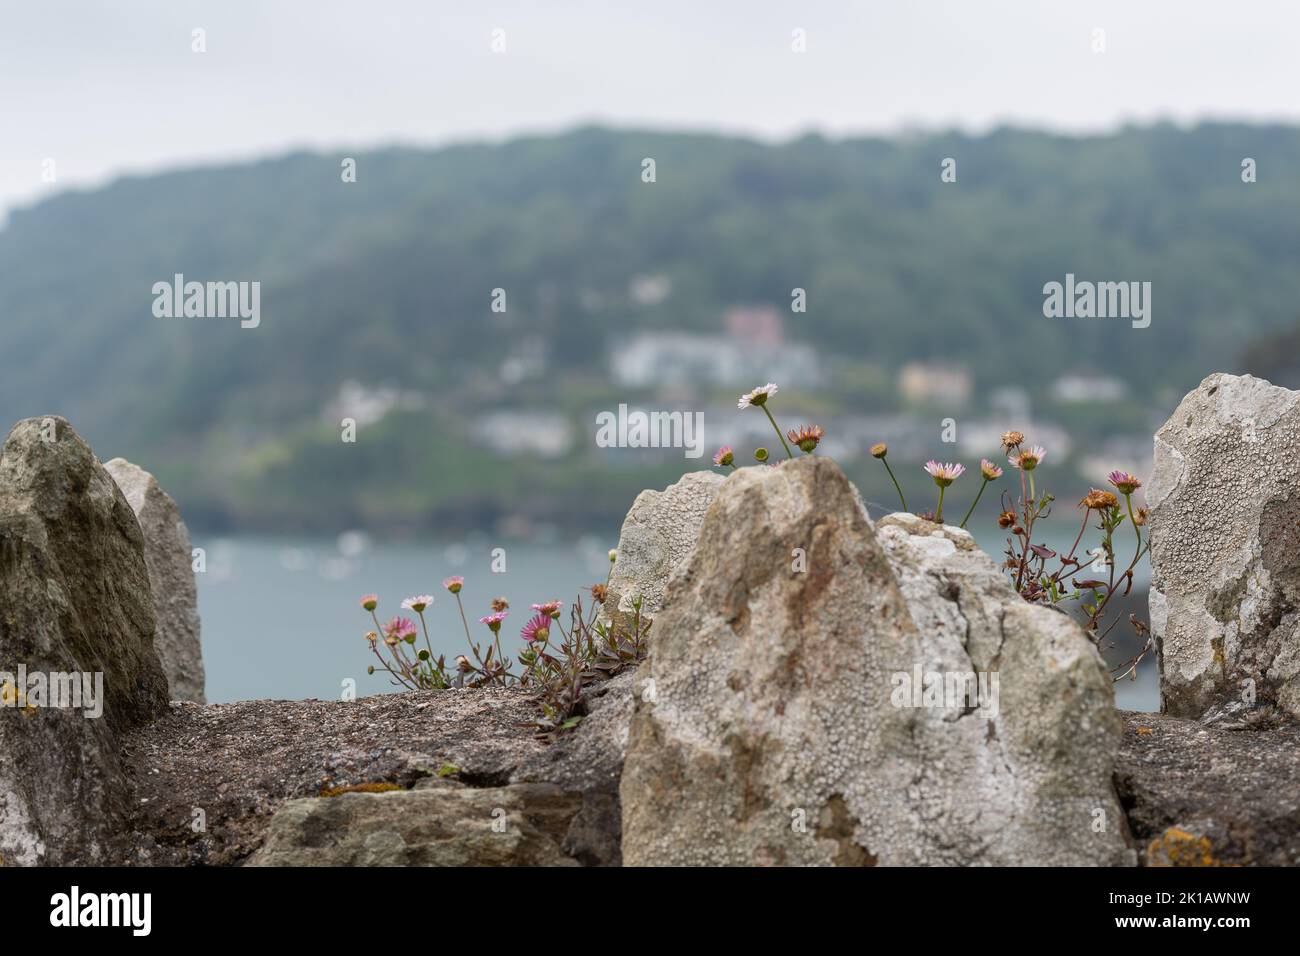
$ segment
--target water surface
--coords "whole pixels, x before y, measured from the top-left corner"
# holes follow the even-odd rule
[[[384,675],[367,675],[366,666],[375,662],[362,635],[374,626],[357,602],[364,592],[379,594],[381,621],[399,613],[402,598],[423,593],[435,595],[435,605],[427,612],[434,652],[452,657],[464,651],[464,632],[454,599],[440,585],[445,577],[455,574],[465,577],[464,600],[472,631],[480,639],[488,633],[475,619],[489,612],[489,599],[502,595],[512,602],[502,641],[508,655],[519,646],[518,629],[531,614],[530,606],[556,597],[570,602],[578,591],[604,579],[608,569],[607,552],[617,539],[557,537],[550,541],[503,542],[480,538],[376,544],[355,533],[335,539],[235,537],[194,542],[207,551],[207,571],[197,575],[208,701],[215,702],[264,698],[339,698],[351,679],[359,696],[395,690]],[[1116,684],[1117,705],[1130,710],[1158,710],[1154,657],[1146,658],[1136,680]],[[980,541],[986,549],[998,549],[1002,543],[996,538]],[[503,552],[494,563],[494,548]]]

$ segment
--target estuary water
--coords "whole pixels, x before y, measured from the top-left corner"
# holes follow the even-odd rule
[[[434,652],[452,658],[464,649],[465,636],[455,599],[441,587],[442,579],[454,574],[466,578],[462,597],[472,633],[480,639],[488,633],[476,619],[490,611],[489,600],[502,595],[512,606],[502,634],[507,655],[519,646],[518,630],[531,614],[531,604],[558,598],[570,603],[578,592],[606,579],[609,551],[617,542],[592,536],[508,542],[472,536],[468,539],[375,542],[354,531],[336,539],[241,536],[207,539],[195,534],[194,545],[206,550],[206,570],[197,575],[208,701],[216,703],[248,699],[338,699],[353,681],[358,696],[394,691],[386,676],[365,673],[374,660],[362,635],[374,625],[358,603],[364,593],[378,593],[381,622],[397,614],[415,617],[399,608],[403,597],[431,593],[436,601],[427,614]],[[1155,658],[1146,658],[1136,680],[1116,684],[1118,706],[1132,710],[1158,710]],[[995,555],[1003,544],[996,539],[980,542]]]

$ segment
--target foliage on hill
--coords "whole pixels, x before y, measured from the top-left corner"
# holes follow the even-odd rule
[[[11,419],[54,412],[66,415],[97,447],[149,464],[197,522],[336,527],[348,508],[356,520],[404,520],[471,511],[478,518],[532,499],[550,517],[601,511],[605,488],[617,516],[649,476],[608,466],[585,441],[574,460],[531,467],[499,466],[494,482],[463,480],[474,411],[488,405],[586,410],[590,403],[628,400],[604,381],[608,350],[641,328],[717,331],[721,310],[733,303],[789,304],[793,287],[807,289],[808,312],[788,316],[787,333],[839,363],[869,363],[885,369],[918,357],[963,362],[983,387],[1016,383],[1038,391],[1067,369],[1108,368],[1130,381],[1139,401],[1165,410],[1210,370],[1233,370],[1250,340],[1292,326],[1300,297],[1300,129],[1207,124],[1190,130],[1159,126],[1082,139],[1026,131],[835,141],[812,136],[778,145],[714,136],[583,129],[559,136],[430,150],[386,149],[357,155],[358,182],[340,182],[340,154],[296,154],[258,163],[123,179],[96,191],[67,193],[13,214],[0,239],[0,405]],[[178,273],[195,280],[261,281],[263,322],[255,330],[227,320],[154,318],[151,286]],[[1153,324],[1138,331],[1123,320],[1044,318],[1042,286],[1069,273],[1083,279],[1152,282]],[[345,379],[395,383],[430,397],[425,413],[406,412],[365,433],[365,444],[338,454],[338,429],[321,411]],[[504,353],[542,343],[548,365],[545,377],[508,387],[497,379]],[[674,292],[657,306],[635,305],[628,296],[631,277],[668,275]],[[828,374],[825,396],[843,406],[863,400],[852,373]],[[1239,166],[1246,155],[1258,161],[1258,183],[1242,184]],[[958,182],[940,182],[942,158],[958,159]],[[507,313],[489,310],[494,288],[508,290]],[[641,182],[642,158],[656,159],[657,182]]]

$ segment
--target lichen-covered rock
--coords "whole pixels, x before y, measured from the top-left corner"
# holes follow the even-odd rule
[[[1115,780],[1134,838],[1141,849],[1146,865],[1193,866],[1300,866],[1300,727],[1274,713],[1272,718],[1253,720],[1252,727],[1233,730],[1188,719],[1145,713],[1124,713],[1125,729],[1116,762]]]
[[[153,646],[155,619],[139,524],[119,489],[87,445],[64,419],[52,417],[23,420],[13,427],[0,453],[0,672],[0,787],[0,857],[6,865],[105,863],[116,859],[127,837],[128,790],[117,744],[121,734],[149,721],[167,706],[167,684]]]
[[[174,500],[160,487],[152,474],[122,458],[114,458],[104,465],[125,496],[139,522],[144,537],[145,555],[155,607],[157,631],[154,645],[169,683],[171,699],[204,703],[204,672],[200,640],[200,624],[189,534]]]
[[[657,622],[650,663],[640,670],[652,692],[637,697],[621,784],[625,864],[1131,864],[1110,774],[1119,728],[1104,667],[1084,633],[1065,616],[1023,604],[966,533],[902,515],[883,520],[877,536],[851,484],[829,459],[809,457],[772,468],[747,468],[729,477],[706,516],[694,554],[674,579]],[[974,701],[962,694],[927,694],[933,675],[986,682]]]
[[[523,784],[477,789],[458,784],[434,785],[419,789],[384,793],[347,793],[334,797],[293,800],[280,808],[270,822],[262,848],[247,862],[252,866],[575,866],[579,864],[559,847],[581,805],[581,797],[549,784]]]
[[[1150,518],[1152,582],[1150,601],[1152,631],[1160,654],[1162,710],[1171,715],[1209,720],[1238,719],[1253,707],[1275,705],[1300,718],[1300,467],[1300,394],[1250,376],[1213,374],[1187,395],[1156,436],[1153,474],[1147,490]]]
[[[662,606],[665,589],[674,571],[682,565],[695,546],[704,516],[725,478],[716,472],[701,471],[687,474],[663,491],[645,490],[636,498],[623,523],[617,549],[617,558],[610,577],[604,613],[606,619],[618,624],[630,621],[634,612],[633,603],[638,597],[642,600],[641,613],[643,621],[653,619]]]

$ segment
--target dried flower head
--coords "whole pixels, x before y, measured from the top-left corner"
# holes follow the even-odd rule
[[[503,597],[496,597],[491,600],[490,605],[495,612],[501,612],[507,610],[510,606],[508,601]]]
[[[1008,452],[1024,443],[1025,437],[1022,432],[1012,430],[1004,433],[1001,437],[1001,444],[1004,450]]]
[[[1142,486],[1142,482],[1137,478],[1131,474],[1118,470],[1114,470],[1108,476],[1108,481],[1122,493],[1126,495],[1130,495],[1135,491]]]
[[[464,579],[462,576],[452,576],[447,578],[442,582],[442,586],[452,594],[457,594],[463,589]]]
[[[1137,509],[1133,519],[1135,524],[1140,527],[1146,525],[1149,515],[1148,509],[1144,507],[1141,507]]]
[[[934,460],[930,460],[922,468],[931,475],[936,485],[941,488],[946,488],[961,476],[965,470],[964,465],[951,463],[940,463]]]
[[[823,428],[816,425],[804,425],[796,429],[790,429],[787,433],[788,439],[806,453],[812,453],[819,443],[824,434]]]
[[[981,459],[980,469],[983,477],[986,481],[991,481],[999,479],[1004,473],[1002,468],[987,459]]]
[[[602,604],[605,602],[607,594],[607,586],[604,584],[595,584],[590,589],[594,602]]]
[[[1016,523],[1016,516],[1014,512],[1008,510],[1001,513],[998,519],[998,525],[1002,528],[1009,528]]]
[[[773,383],[769,383],[764,386],[758,387],[740,397],[738,404],[739,410],[752,406],[763,406],[769,397],[777,393],[779,387]]]
[[[1033,471],[1047,454],[1043,446],[1033,446],[1029,448],[1020,448],[1008,456],[1009,463],[1013,466],[1024,471]]]
[[[364,635],[365,639],[372,647],[377,643],[379,635],[375,631],[371,630]]]
[[[729,445],[723,445],[718,450],[713,457],[713,462],[715,466],[724,467],[734,465],[734,449]]]
[[[1089,510],[1105,511],[1118,505],[1118,499],[1113,493],[1103,490],[1094,488],[1080,500],[1079,507]]]
[[[887,444],[883,442],[879,442],[871,446],[870,451],[871,456],[878,459],[883,459],[887,456],[888,450]]]

